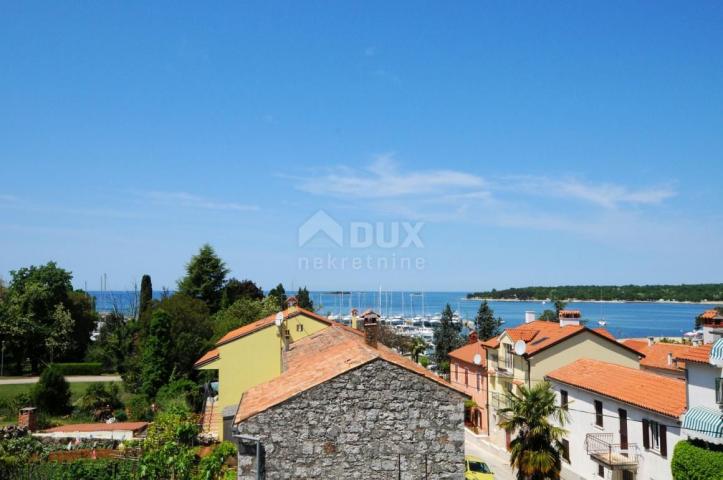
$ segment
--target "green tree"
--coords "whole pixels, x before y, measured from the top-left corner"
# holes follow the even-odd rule
[[[314,312],[314,304],[309,292],[307,288],[303,287],[304,288],[299,288],[297,295],[298,307]]]
[[[37,384],[33,387],[31,396],[37,407],[43,411],[53,415],[66,414],[70,409],[70,396],[71,398],[70,386],[58,369],[50,364],[42,373]]]
[[[188,413],[175,410],[158,413],[153,423],[149,426],[146,438],[143,443],[143,453],[139,462],[139,478],[145,480],[167,479],[174,480],[191,480],[195,458],[193,442],[198,432],[198,424]]]
[[[270,290],[268,296],[275,299],[277,305],[277,309],[280,310],[285,309],[286,305],[287,296],[286,291],[282,283],[279,283],[276,287]]]
[[[561,441],[566,433],[564,427],[568,420],[567,411],[556,404],[555,395],[549,383],[541,381],[530,388],[520,385],[520,395],[509,393],[510,406],[499,410],[501,419],[499,426],[509,432],[517,434],[510,444],[510,464],[517,470],[517,480],[536,480],[559,479],[560,475],[563,447]]]
[[[449,352],[461,346],[464,342],[461,336],[461,324],[453,322],[453,311],[448,303],[443,310],[440,325],[436,326],[434,330],[435,359],[437,364],[441,366],[449,365]]]
[[[486,340],[499,335],[502,322],[501,318],[494,318],[494,311],[489,307],[488,303],[485,299],[481,303],[475,318],[475,325],[478,336],[481,340]]]
[[[421,355],[425,352],[428,346],[425,340],[416,336],[412,341],[410,354],[413,361],[419,363],[419,359]]]
[[[565,309],[565,308],[568,304],[562,300],[558,298],[558,299],[553,298],[553,301],[555,309],[555,313],[558,321],[559,321],[560,312]]]
[[[559,318],[556,313],[552,310],[547,309],[543,311],[543,313],[539,316],[539,320],[554,322],[559,321]]]
[[[88,356],[90,360],[102,363],[104,370],[122,373],[124,373],[127,359],[133,354],[133,336],[132,325],[128,324],[123,314],[119,310],[114,310],[105,315],[97,340],[93,343],[89,349]]]
[[[81,290],[76,290],[68,293],[68,303],[65,305],[73,320],[72,342],[70,348],[65,354],[65,358],[70,359],[83,359],[91,342],[91,336],[97,327],[98,321],[98,315],[95,309],[95,302],[93,297],[86,292]]]
[[[174,372],[174,377],[195,377],[197,372],[193,367],[194,362],[213,345],[209,342],[213,334],[213,325],[209,314],[209,310],[205,303],[200,300],[177,293],[159,301],[156,308],[164,312],[169,317],[170,335],[167,360],[170,371]]]
[[[145,274],[142,278],[141,283],[140,295],[139,304],[139,318],[143,318],[144,314],[148,311],[151,306],[153,297],[152,283],[150,275]]]
[[[77,400],[77,406],[81,411],[89,414],[97,421],[103,420],[111,417],[114,410],[123,406],[120,397],[120,391],[117,383],[112,383],[108,386],[102,383],[92,383],[87,386],[85,391],[81,397]]]
[[[226,284],[223,291],[222,302],[222,308],[226,308],[234,303],[239,299],[243,297],[247,297],[253,299],[260,300],[264,298],[263,290],[252,281],[247,279],[242,281],[240,281],[232,277]]]
[[[209,244],[205,244],[200,249],[198,254],[193,256],[186,267],[186,276],[178,281],[178,292],[204,301],[212,314],[220,309],[226,275],[229,271],[224,263]]]
[[[172,366],[170,355],[171,347],[170,343],[171,339],[171,322],[170,317],[164,310],[158,309],[153,312],[148,338],[144,342],[142,358],[142,371],[141,376],[142,382],[141,389],[144,394],[150,398],[154,398],[159,388],[169,381]]]
[[[213,340],[217,340],[230,331],[234,329],[251,323],[255,321],[273,314],[278,311],[278,306],[276,302],[276,298],[270,296],[262,300],[243,297],[227,308],[218,312],[212,317],[213,333]]]
[[[50,362],[52,363],[54,359],[54,355],[62,356],[68,350],[69,350],[73,340],[72,337],[74,321],[67,309],[61,304],[57,304],[52,316],[53,326],[49,331],[45,339],[45,345],[50,352]]]

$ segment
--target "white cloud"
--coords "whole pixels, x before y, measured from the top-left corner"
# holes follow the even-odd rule
[[[161,205],[178,207],[226,211],[256,211],[260,209],[257,205],[243,204],[232,202],[220,202],[186,192],[174,192],[152,191],[141,195]]]
[[[336,196],[348,198],[386,198],[428,195],[442,195],[454,192],[459,189],[481,189],[486,184],[481,178],[474,175],[452,170],[426,170],[412,171],[399,169],[392,153],[375,156],[374,161],[366,168],[361,170],[344,167],[334,168],[325,175],[302,178],[300,188],[304,191],[315,194]]]

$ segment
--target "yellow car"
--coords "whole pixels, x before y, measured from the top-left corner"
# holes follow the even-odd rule
[[[465,473],[465,480],[494,480],[494,475],[485,462],[478,458],[473,456],[467,455],[465,459],[466,468]]]

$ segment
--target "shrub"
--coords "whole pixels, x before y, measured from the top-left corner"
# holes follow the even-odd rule
[[[420,356],[419,362],[422,367],[426,368],[428,367],[430,362],[429,361],[428,357],[424,356]]]
[[[102,363],[98,362],[86,362],[82,363],[54,363],[51,365],[64,375],[99,375],[103,373]]]
[[[235,474],[235,469],[225,466],[226,462],[228,458],[236,455],[237,451],[233,443],[226,441],[215,447],[211,454],[201,459],[198,466],[198,470],[195,479],[198,480],[216,480],[223,479],[229,471]]]
[[[115,409],[122,407],[122,403],[120,400],[120,394],[118,385],[114,383],[107,386],[102,383],[91,383],[86,389],[85,393],[79,398],[77,404],[81,411],[92,415],[96,421],[105,418],[110,417]]]
[[[156,396],[156,401],[161,409],[168,409],[172,406],[182,406],[191,411],[196,411],[200,409],[202,394],[197,384],[187,379],[178,379],[160,388]]]
[[[74,461],[66,463],[53,462],[33,463],[17,466],[8,470],[5,476],[0,474],[0,478],[17,479],[35,478],[47,480],[114,480],[134,478],[136,468],[135,461],[99,459],[95,460],[85,459],[79,459]]]
[[[129,419],[133,421],[150,421],[153,417],[149,400],[143,395],[139,394],[131,397],[126,403],[126,412]]]
[[[676,480],[704,480],[719,479],[723,478],[723,447],[709,444],[700,441],[693,440],[689,441],[680,441],[676,445],[671,463],[672,476]]]
[[[195,462],[195,455],[191,446],[198,433],[198,426],[194,418],[187,414],[168,412],[160,412],[148,429],[147,436],[143,444],[143,454],[140,460],[140,470],[141,478],[146,479],[166,478],[187,479],[191,478],[191,471]]]
[[[60,371],[51,365],[43,371],[38,382],[32,389],[32,398],[37,407],[46,412],[52,414],[66,414],[70,409],[70,400],[71,394],[69,385]]]

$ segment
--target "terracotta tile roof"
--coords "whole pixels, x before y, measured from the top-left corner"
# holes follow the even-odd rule
[[[275,320],[277,314],[273,314],[266,317],[231,331],[222,337],[216,344],[216,346],[222,345],[274,324]],[[328,324],[332,322],[327,318],[310,311],[297,307],[290,307],[283,311],[284,319],[292,318],[299,315],[303,315]]]
[[[486,350],[482,343],[483,342],[475,342],[464,345],[464,346],[450,352],[449,356],[453,358],[467,363],[474,364],[474,356],[478,353],[481,357],[481,366],[484,368],[486,364]]]
[[[641,366],[664,369],[674,371],[680,371],[684,369],[684,361],[674,362],[668,365],[668,353],[673,354],[673,359],[678,358],[678,355],[688,351],[691,347],[688,345],[675,344],[659,342],[649,345],[647,340],[633,339],[630,339],[620,342],[640,352],[645,356],[640,362]]]
[[[720,313],[715,309],[711,309],[704,311],[700,316],[700,318],[704,320],[708,320],[713,319],[720,315]]]
[[[607,329],[602,327],[598,327],[593,329],[592,330],[610,339],[615,340],[616,340],[615,336],[608,330]]]
[[[493,337],[485,341],[480,342],[480,343],[483,347],[495,349],[499,347],[500,341],[500,336],[496,336],[498,337]]]
[[[96,423],[74,424],[69,424],[43,430],[44,433],[63,433],[84,432],[107,431],[132,431],[134,432],[145,429],[149,424],[148,422],[118,422],[114,423]]]
[[[235,421],[237,423],[279,404],[311,388],[362,365],[379,359],[392,363],[429,379],[437,383],[467,396],[464,390],[447,382],[420,365],[380,344],[375,349],[366,344],[364,337],[353,329],[334,323],[331,326],[303,339],[293,343],[285,354],[284,364],[289,366],[281,375],[267,382],[253,387],[244,393],[240,401]]]
[[[635,406],[671,417],[678,418],[686,410],[686,383],[680,380],[636,369],[590,359],[580,359],[570,364],[548,373],[547,378],[615,399]]]
[[[695,347],[690,347],[686,350],[677,354],[675,358],[688,362],[709,364],[710,359],[710,355],[713,345],[714,344],[706,344],[701,346]]]
[[[220,353],[218,349],[213,349],[207,352],[194,363],[194,367],[199,367],[211,362],[219,358],[220,358]]]

